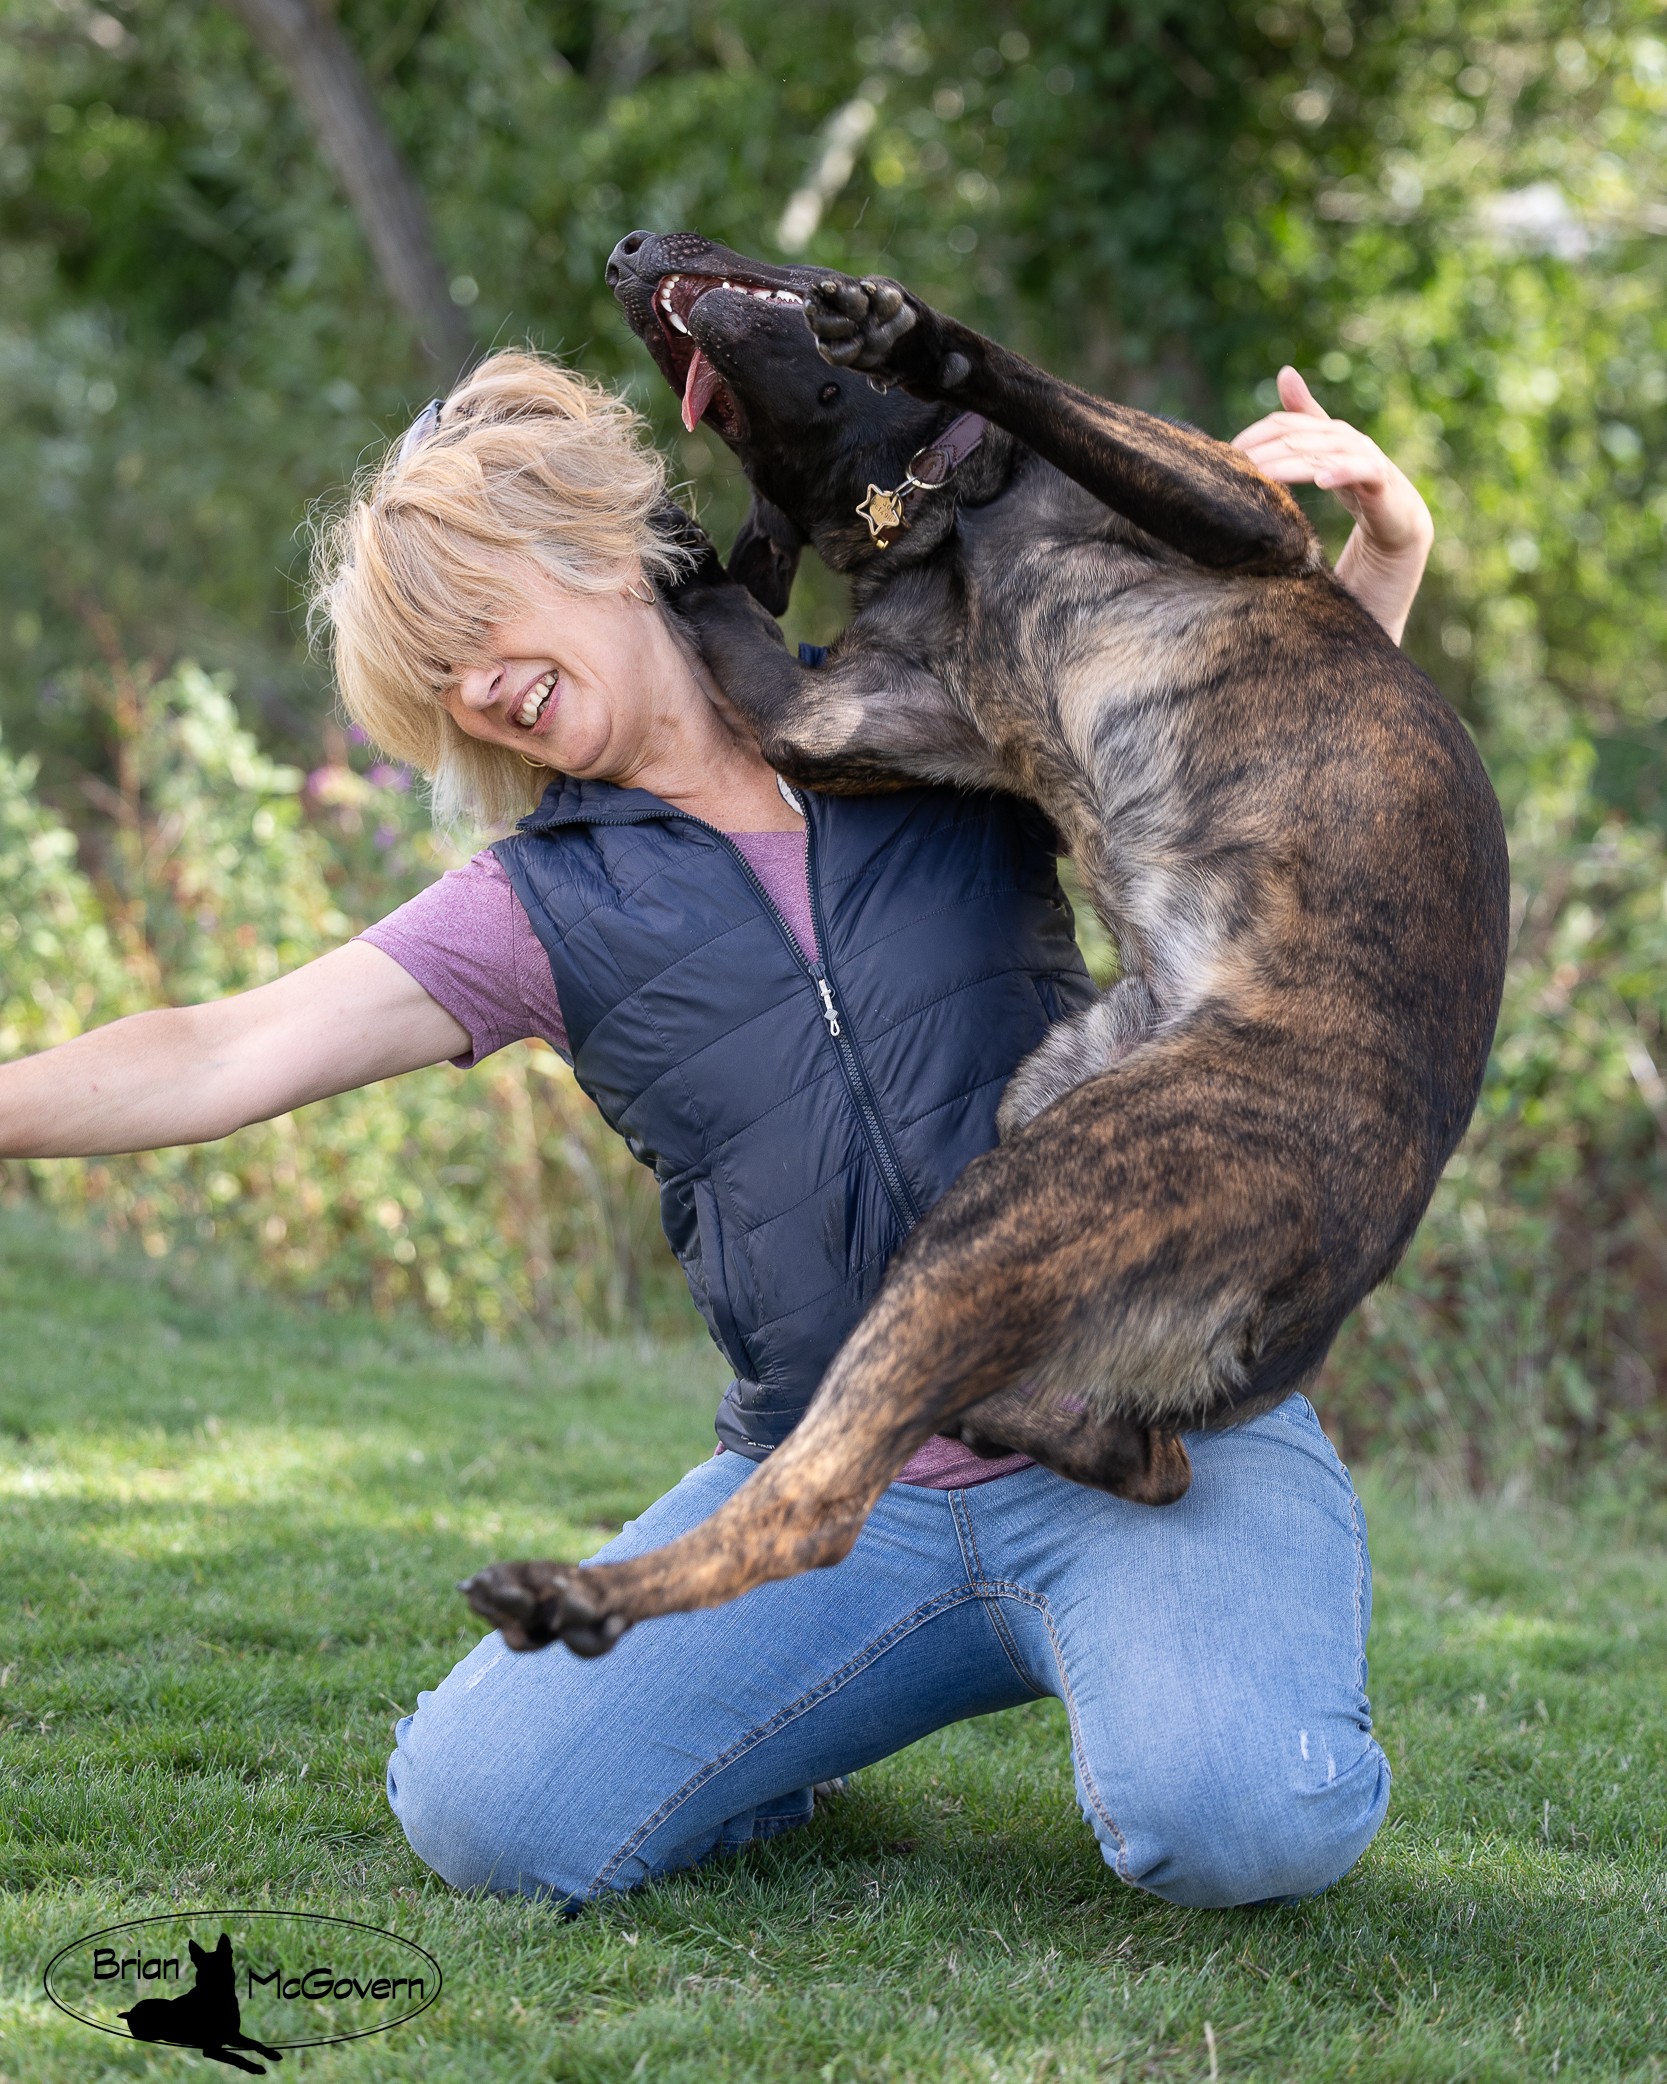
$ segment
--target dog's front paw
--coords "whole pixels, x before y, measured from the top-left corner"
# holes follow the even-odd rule
[[[659,591],[667,606],[679,606],[684,596],[702,588],[721,587],[730,583],[722,561],[704,528],[674,501],[662,500],[651,516],[650,525],[658,535],[684,555],[685,563],[677,578],[660,582]]]
[[[905,373],[898,365],[896,349],[917,326],[920,311],[897,282],[884,278],[853,278],[830,275],[823,278],[805,300],[806,316],[820,353],[827,362],[902,381]]]
[[[623,1615],[607,1612],[590,1596],[586,1571],[545,1561],[523,1561],[491,1565],[457,1586],[476,1613],[497,1627],[510,1649],[521,1652],[541,1649],[559,1640],[580,1656],[595,1657],[611,1649],[631,1625]]]

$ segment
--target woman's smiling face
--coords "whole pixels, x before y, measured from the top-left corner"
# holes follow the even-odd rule
[[[526,759],[578,777],[616,779],[631,774],[650,750],[657,720],[656,685],[663,682],[667,633],[657,607],[622,591],[586,595],[566,590],[537,567],[530,567],[517,612],[484,634],[482,659],[462,669],[440,698],[459,728],[476,739],[513,748]]]

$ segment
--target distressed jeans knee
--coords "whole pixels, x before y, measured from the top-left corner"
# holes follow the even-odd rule
[[[1210,1785],[1182,1789],[1120,1822],[1115,1837],[1092,1809],[1084,1807],[1107,1861],[1127,1882],[1180,1906],[1222,1908],[1298,1901],[1319,1894],[1344,1876],[1365,1851],[1383,1821],[1390,1795],[1390,1771],[1381,1748],[1369,1738],[1352,1763],[1317,1784],[1276,1786],[1269,1781],[1231,1783],[1210,1775]]]

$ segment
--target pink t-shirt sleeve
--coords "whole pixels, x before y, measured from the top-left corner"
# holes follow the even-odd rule
[[[467,1067],[513,1042],[541,1037],[566,1057],[570,1052],[549,961],[497,857],[488,849],[474,856],[465,867],[452,871],[358,936],[399,963],[469,1034],[471,1049],[453,1061]]]

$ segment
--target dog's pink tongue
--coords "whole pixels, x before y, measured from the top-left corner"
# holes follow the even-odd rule
[[[682,420],[687,431],[693,432],[708,407],[719,380],[718,374],[702,352],[696,348],[688,369],[682,405]]]

